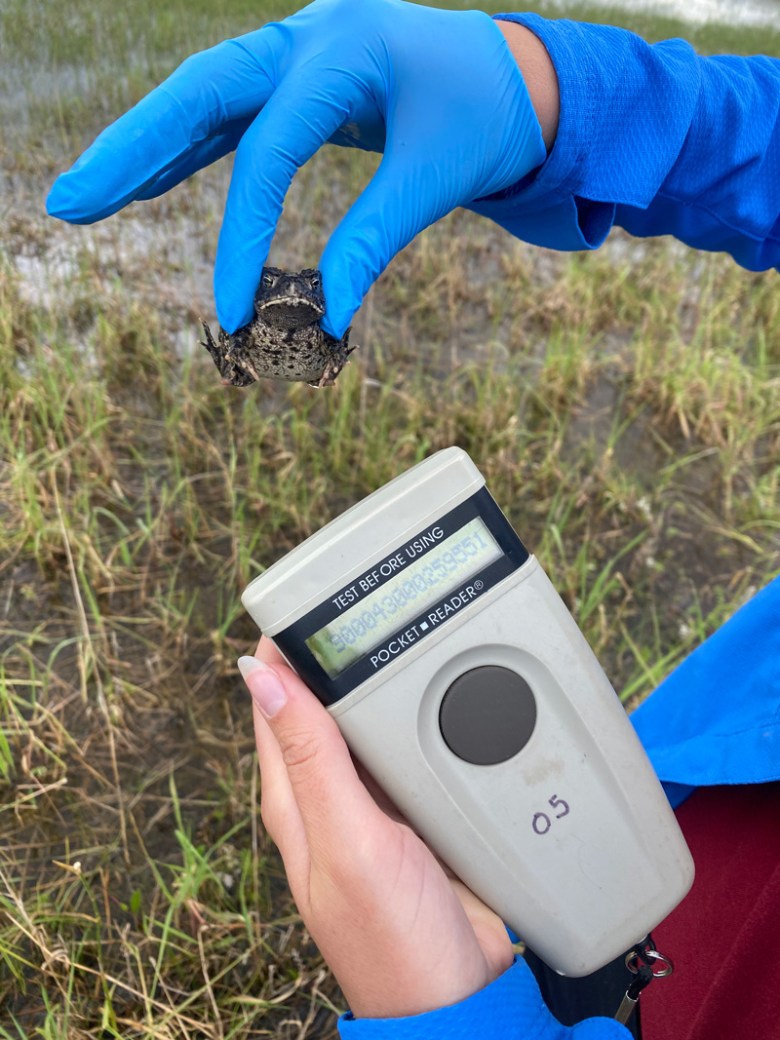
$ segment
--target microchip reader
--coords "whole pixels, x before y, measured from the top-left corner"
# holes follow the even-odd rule
[[[450,448],[434,454],[349,509],[252,581],[242,596],[247,612],[332,713],[351,749],[437,855],[555,971],[575,977],[592,973],[638,942],[678,904],[692,884],[693,862],[665,795],[620,702],[588,644],[535,557],[529,553],[485,487],[485,480],[464,450]]]

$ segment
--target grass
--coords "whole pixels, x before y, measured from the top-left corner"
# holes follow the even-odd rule
[[[275,851],[262,832],[249,706],[234,664],[257,636],[240,607],[239,592],[252,576],[356,499],[440,446],[458,443],[472,454],[526,543],[539,555],[626,702],[633,704],[780,567],[780,321],[775,275],[748,275],[727,259],[617,236],[595,255],[563,256],[529,248],[466,213],[455,213],[422,236],[393,263],[359,313],[353,338],[362,346],[332,392],[266,384],[244,392],[223,388],[198,341],[197,315],[211,315],[210,270],[228,169],[222,164],[164,198],[90,229],[61,227],[40,213],[46,183],[104,122],[146,89],[188,50],[253,25],[253,5],[200,3],[151,10],[138,0],[118,11],[82,1],[68,6],[7,4],[0,15],[1,67],[15,65],[25,103],[1,164],[6,220],[0,232],[0,920],[0,1038],[330,1037],[342,999],[295,914]],[[324,151],[296,179],[272,259],[295,267],[315,261],[332,225],[373,169],[368,156]],[[48,96],[36,78],[49,68],[56,89]]]

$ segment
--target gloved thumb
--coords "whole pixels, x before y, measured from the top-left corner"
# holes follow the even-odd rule
[[[397,253],[407,245],[418,233],[450,211],[458,203],[441,183],[425,174],[425,158],[420,154],[409,160],[387,153],[371,180],[335,229],[323,253],[320,264],[327,309],[322,322],[323,329],[341,339],[368,290]]]

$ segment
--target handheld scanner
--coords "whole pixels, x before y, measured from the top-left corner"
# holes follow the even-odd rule
[[[483,476],[464,451],[452,447],[429,457],[346,511],[251,582],[241,598],[249,614],[334,716],[349,746],[426,842],[554,971],[571,976],[587,975],[619,956],[656,926],[686,894],[694,877],[691,857],[662,789],[619,700],[578,627],[534,556],[529,553],[487,490]]]

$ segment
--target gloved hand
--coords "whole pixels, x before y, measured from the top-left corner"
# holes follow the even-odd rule
[[[218,245],[214,283],[217,313],[222,326],[231,333],[251,319],[253,299],[287,189],[296,171],[325,141],[385,152],[376,174],[331,236],[320,263],[328,309],[322,327],[340,339],[369,287],[390,261],[418,232],[454,208],[512,185],[541,163],[547,154],[523,78],[499,28],[484,12],[430,9],[400,0],[317,0],[291,17],[190,57],[163,83],[104,132],[52,188],[46,205],[50,214],[75,223],[90,223],[116,212],[131,201],[155,197],[235,148],[235,163]]]

